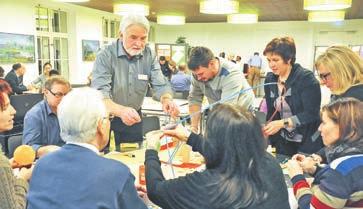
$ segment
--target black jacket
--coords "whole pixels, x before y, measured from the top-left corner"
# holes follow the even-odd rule
[[[316,137],[315,134],[320,124],[320,115],[321,93],[319,81],[315,77],[312,71],[305,69],[298,64],[294,64],[285,85],[286,85],[287,92],[291,91],[291,95],[287,94],[285,98],[291,109],[292,115],[297,117],[300,123],[301,124],[297,124],[297,133],[301,134],[303,137],[302,141],[298,148],[298,152],[310,153],[314,153],[324,146],[320,137]],[[274,103],[279,94],[277,85],[269,85],[264,87],[267,107],[268,108],[267,119],[268,121],[275,110]],[[271,72],[266,75],[265,83],[278,82],[278,76]],[[283,140],[286,140],[280,136],[280,131],[269,137],[272,143]],[[273,120],[277,120],[281,119],[279,114],[276,114]]]

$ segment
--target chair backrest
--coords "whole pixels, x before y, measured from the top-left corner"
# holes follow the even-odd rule
[[[18,135],[14,136],[10,136],[8,139],[8,157],[11,158],[13,157],[13,154],[16,148],[22,144],[22,135]]]
[[[26,113],[31,109],[34,105],[43,100],[44,97],[43,94],[23,94],[19,95],[12,95],[10,98],[10,102],[12,106],[16,109],[16,112],[14,120],[16,122],[23,121]]]
[[[156,116],[147,116],[142,118],[142,129],[143,135],[144,137],[146,133],[151,131],[154,130],[159,130],[160,128],[160,122],[158,117]]]

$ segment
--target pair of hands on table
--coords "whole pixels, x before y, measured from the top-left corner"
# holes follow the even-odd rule
[[[160,139],[165,136],[172,137],[177,140],[180,141],[186,142],[189,137],[191,133],[191,132],[186,129],[186,128],[179,124],[173,129],[169,130],[165,130],[158,132],[151,136],[146,139],[147,146],[147,149],[153,149],[157,151],[159,150],[160,146]]]
[[[322,160],[322,159],[319,155],[313,154],[309,156],[307,156],[300,154],[296,154],[287,162],[287,166],[289,175],[291,178],[299,174],[303,174],[305,171],[305,173],[314,174],[316,170],[317,166]]]
[[[118,116],[120,117],[123,122],[124,123],[129,126],[133,125],[136,123],[142,122],[141,121],[141,119],[138,113],[134,108],[130,107],[124,106],[121,110]],[[178,117],[180,112],[179,109],[178,105],[173,101],[170,99],[165,99],[162,104],[163,111],[168,114],[172,117],[174,118]]]

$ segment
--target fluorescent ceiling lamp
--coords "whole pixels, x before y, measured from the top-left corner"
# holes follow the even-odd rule
[[[145,4],[125,4],[119,3],[121,4],[114,4],[114,13],[122,16],[123,15],[131,14],[135,14],[147,16],[149,15],[149,6]]]
[[[68,2],[72,3],[87,2],[91,0],[55,0],[53,1],[60,2]]]
[[[320,10],[336,10],[345,9],[351,7],[352,1],[353,0],[304,0],[304,10],[311,10],[315,11]]]
[[[314,12],[309,12],[308,17],[308,21],[315,22],[332,22],[343,21],[345,16],[345,11],[312,11]]]
[[[173,15],[158,15],[157,18],[157,22],[158,24],[171,25],[181,25],[185,24],[185,16]]]
[[[258,15],[256,14],[231,14],[227,16],[227,22],[233,24],[250,24],[258,22]]]
[[[229,14],[238,13],[239,7],[239,2],[236,0],[202,0],[200,3],[200,12],[206,14]]]

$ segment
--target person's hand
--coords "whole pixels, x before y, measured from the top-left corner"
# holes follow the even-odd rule
[[[45,155],[47,155],[47,154],[58,150],[61,147],[54,145],[48,145],[40,147],[37,151],[37,157],[39,157],[39,158]]]
[[[178,105],[175,102],[170,99],[164,99],[162,102],[162,107],[163,111],[170,115],[174,118],[178,117],[180,112],[179,109]]]
[[[163,134],[163,132],[159,130],[160,131],[154,131],[147,133],[146,138],[146,149],[152,149],[158,151],[160,150],[160,140]]]
[[[291,159],[294,160],[298,161],[299,162],[305,161],[303,160],[307,157],[305,155],[301,154],[296,154],[294,155],[293,155]]]
[[[302,174],[303,174],[303,170],[301,166],[300,167],[300,163],[296,160],[289,160],[286,164],[288,171],[288,176],[289,174],[290,178],[292,178],[297,175]]]
[[[164,130],[164,135],[172,137],[177,139],[178,140],[183,141],[187,141],[191,133],[191,132],[186,129],[186,128],[181,125],[178,125],[175,129],[171,130]]]
[[[323,159],[320,155],[315,154],[311,154],[313,155],[310,155],[315,162],[318,163],[322,163]]]
[[[284,124],[282,120],[275,120],[277,121],[272,121],[264,126],[263,131],[264,135],[268,136],[272,135],[276,133],[282,128],[284,127]]]
[[[18,175],[17,176],[17,177],[23,179],[27,181],[29,181],[31,177],[33,171],[34,165],[30,165],[32,166],[29,168],[24,168],[26,167],[20,168]]]
[[[137,192],[139,197],[143,199],[146,197],[147,199],[147,191],[145,187],[141,185],[135,185],[135,188]]]
[[[312,158],[314,157],[309,156],[307,157],[305,157],[300,163],[301,168],[302,166],[303,171],[310,174],[314,174],[316,170],[316,166],[318,162],[317,161]]]
[[[130,107],[123,107],[121,111],[120,112],[119,116],[123,122],[124,123],[128,126],[135,125],[133,124],[137,123],[141,122],[141,119],[137,111],[134,109]]]

